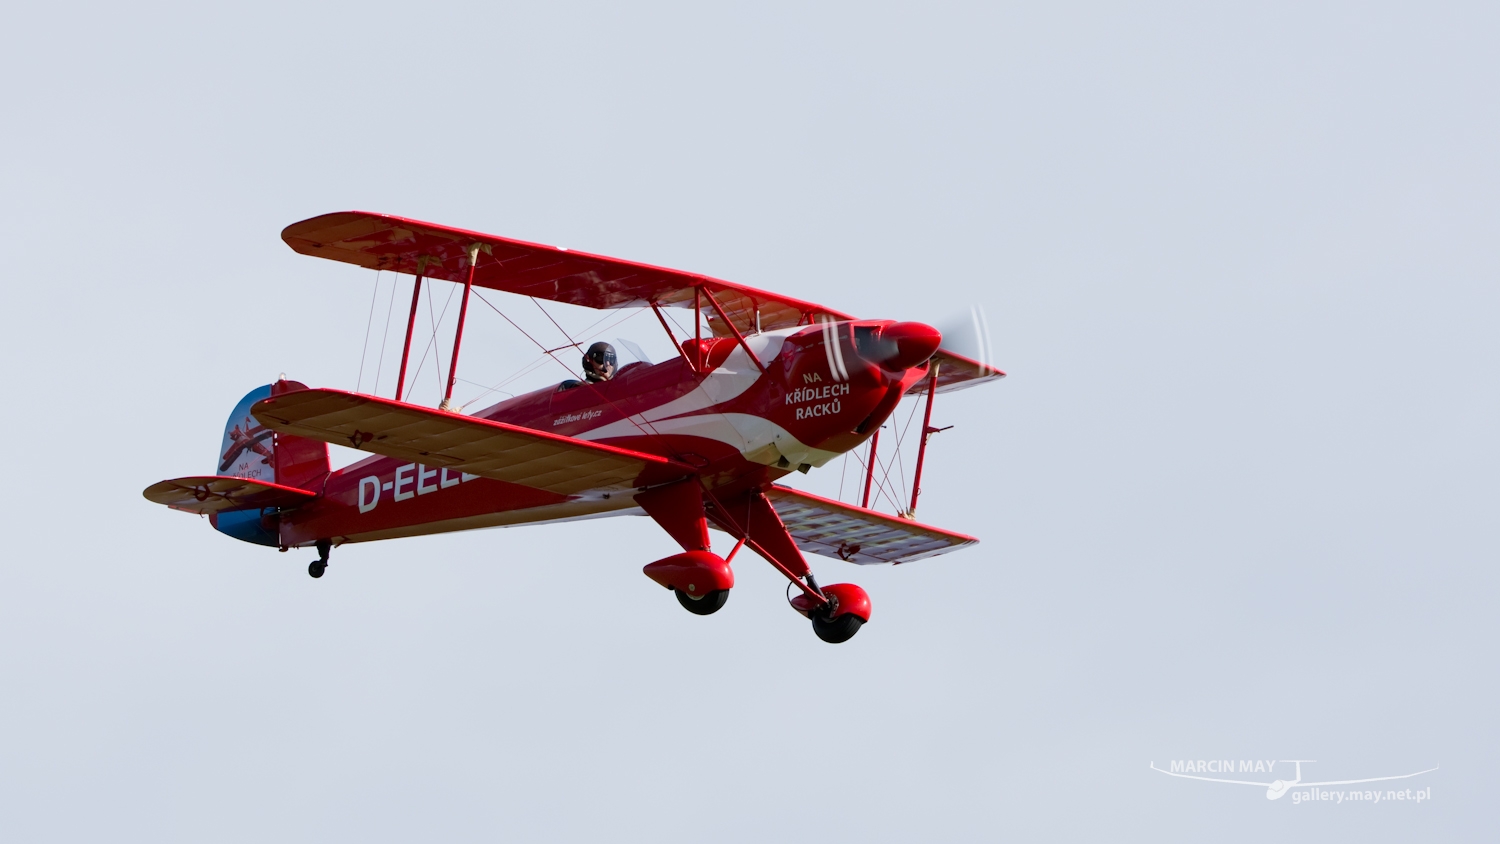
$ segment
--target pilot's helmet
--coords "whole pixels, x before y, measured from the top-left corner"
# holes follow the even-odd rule
[[[601,341],[591,345],[585,354],[582,362],[584,375],[589,382],[598,382],[610,380],[615,372],[617,361],[615,350],[610,344]]]

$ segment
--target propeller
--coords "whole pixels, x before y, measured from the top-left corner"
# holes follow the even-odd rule
[[[941,349],[976,360],[990,370],[996,368],[991,347],[990,334],[983,308],[978,305],[972,305],[965,310],[934,324],[942,333]]]

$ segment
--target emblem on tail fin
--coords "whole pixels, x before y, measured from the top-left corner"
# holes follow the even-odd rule
[[[254,423],[252,418],[246,416],[243,431],[240,425],[235,425],[225,433],[232,442],[231,448],[222,455],[218,471],[222,473],[230,468],[247,449],[261,457],[260,463],[268,466],[272,464],[272,452],[262,442],[272,438],[274,432]]]
[[[274,483],[276,474],[273,450],[273,431],[259,424],[248,411],[255,402],[270,396],[272,392],[271,384],[253,390],[241,399],[229,416],[220,450],[220,459],[217,469],[219,475],[247,478]]]

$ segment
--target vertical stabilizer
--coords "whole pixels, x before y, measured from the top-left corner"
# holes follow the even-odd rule
[[[260,424],[250,413],[251,406],[258,401],[276,395],[307,389],[302,383],[284,380],[251,390],[238,402],[226,423],[216,467],[216,475],[237,477],[294,487],[319,494],[330,471],[327,445],[323,442],[276,433]],[[216,513],[211,518],[216,529],[243,541],[270,546],[279,546],[278,511],[273,508]]]
[[[273,385],[268,385],[251,390],[233,409],[226,424],[216,471],[216,475],[239,477],[272,483],[277,482],[274,452],[275,439],[274,432],[258,423],[249,412],[255,402],[272,396]]]
[[[323,485],[330,473],[329,448],[325,442],[284,434],[276,434],[273,451],[277,483],[321,494],[323,490]],[[271,386],[270,395],[277,396],[292,392],[309,389],[303,383],[281,379]]]

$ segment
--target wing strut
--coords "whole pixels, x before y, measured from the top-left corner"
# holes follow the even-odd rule
[[[880,430],[878,426],[871,440],[868,456],[867,473],[861,505],[863,509],[868,509],[874,472],[876,464],[876,459]]]
[[[905,517],[914,520],[916,512],[926,448],[930,435],[944,429],[935,429],[931,427],[931,418],[933,399],[936,392],[939,362],[933,361],[930,368],[924,420],[913,482],[911,503]]]
[[[466,277],[451,359],[449,376],[444,397],[439,406],[440,411],[456,412],[451,402],[451,395],[456,383],[456,371],[466,318],[466,313],[474,280],[478,254],[482,244],[475,242],[468,247],[469,268]]]
[[[705,494],[713,505],[714,521],[739,539],[735,552],[743,545],[747,545],[802,591],[816,608],[830,603],[817,585],[810,568],[798,549],[796,542],[763,492],[759,490],[752,490],[736,497],[732,502],[736,512],[732,512],[711,491],[705,490]],[[743,505],[743,526],[734,516]]]
[[[695,375],[701,375],[700,367],[693,357],[689,357],[685,348],[685,341],[678,343],[675,335],[667,323],[657,304],[652,301],[650,307],[672,343],[688,366]]]
[[[416,272],[413,292],[398,378],[398,383],[395,394],[395,401],[401,401],[406,375],[415,319],[419,302],[419,297],[427,260],[426,255],[418,258],[418,267]]]
[[[729,318],[714,296],[712,292],[701,286],[696,289],[703,293],[725,324],[733,334],[737,341],[763,375],[767,374],[767,370],[754,351],[750,349],[743,335]]]

